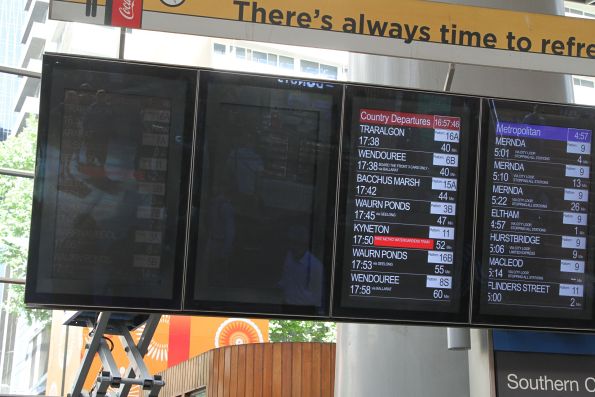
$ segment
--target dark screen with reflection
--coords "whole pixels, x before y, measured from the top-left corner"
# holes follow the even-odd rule
[[[125,279],[132,271],[147,284],[158,284],[162,262],[161,249],[166,224],[165,220],[167,193],[165,187],[167,180],[171,101],[166,98],[126,95],[100,91],[66,90],[64,102],[64,118],[60,151],[60,167],[58,179],[58,197],[56,205],[56,233],[52,277],[85,280],[91,274],[98,280],[115,277]],[[94,287],[104,288],[98,282]]]
[[[202,151],[198,156],[195,178],[199,198],[195,204],[198,212],[198,231],[196,243],[194,285],[191,291],[193,308],[211,310],[320,315],[328,313],[334,197],[336,177],[340,88],[330,84],[207,72],[201,72],[201,103],[199,135],[203,141]]]
[[[152,310],[181,308],[181,275],[187,206],[180,206],[187,196],[189,173],[181,165],[189,162],[192,134],[196,72],[87,60],[46,57],[41,99],[40,136],[26,298],[27,303],[58,306],[121,308],[130,307]]]

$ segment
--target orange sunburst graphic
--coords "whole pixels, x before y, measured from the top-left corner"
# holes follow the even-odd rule
[[[224,321],[219,327],[215,336],[215,347],[219,348],[223,346],[236,345],[251,343],[262,343],[264,340],[261,331],[255,323],[247,319],[230,318]]]
[[[146,355],[150,358],[156,361],[167,362],[168,358],[168,349],[169,341],[167,335],[161,335],[160,333],[156,332],[150,342]],[[143,324],[134,331],[135,341],[138,341],[143,332],[145,328],[145,324]],[[162,315],[159,322],[160,326],[168,326],[170,322],[170,315]]]

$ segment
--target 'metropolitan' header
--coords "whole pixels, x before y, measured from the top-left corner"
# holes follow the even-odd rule
[[[575,142],[581,142],[590,143],[591,141],[592,131],[588,130],[568,128],[548,126],[523,124],[504,122],[498,122],[496,126],[496,134],[504,136],[513,136],[519,138],[534,138],[548,140],[553,140]]]
[[[56,19],[227,38],[317,47],[411,58],[586,75],[594,75],[595,66],[595,21],[558,16],[449,4],[420,0],[374,0],[363,2],[356,0],[301,1],[281,0],[222,0],[217,2],[200,0],[108,0],[90,0],[51,0],[51,18]],[[89,6],[93,1],[97,1],[98,6]],[[502,51],[509,52],[509,56],[502,56]]]

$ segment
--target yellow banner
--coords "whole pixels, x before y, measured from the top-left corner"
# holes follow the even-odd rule
[[[441,3],[423,0],[310,0],[256,0],[50,0],[50,17],[54,19],[234,39],[314,47],[435,61],[581,75],[595,75],[595,20]]]
[[[450,45],[535,53],[591,59],[595,58],[595,20],[591,20],[547,15],[414,0],[370,0],[363,2],[359,0],[265,0],[254,1],[234,0],[213,1],[195,0],[144,0],[143,10],[165,13],[213,18],[262,24],[390,38],[400,40],[405,43],[420,42],[429,42]]]

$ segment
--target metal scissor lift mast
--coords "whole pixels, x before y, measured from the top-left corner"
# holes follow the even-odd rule
[[[108,397],[112,396],[127,397],[132,386],[139,385],[143,391],[149,391],[149,397],[157,397],[161,388],[164,386],[164,382],[159,375],[150,375],[143,358],[147,351],[160,319],[161,315],[157,314],[146,315],[145,326],[137,344],[132,338],[130,323],[121,319],[115,319],[112,312],[100,312],[94,321],[89,317],[87,312],[78,312],[69,325],[85,326],[92,327],[91,337],[85,348],[85,353],[83,358],[69,397]],[[130,363],[125,373],[121,375],[105,336],[106,334],[115,335],[119,337]],[[89,394],[85,393],[82,389],[91,367],[95,354],[99,355],[103,368],[97,378],[93,388]],[[108,391],[109,387],[117,390],[113,392]]]

